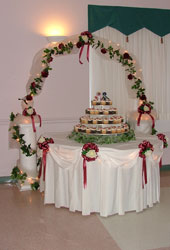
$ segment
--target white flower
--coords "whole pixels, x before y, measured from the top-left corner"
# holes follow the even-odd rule
[[[42,136],[41,136],[38,141],[38,143],[41,143],[45,142],[45,138]]]
[[[96,154],[95,150],[89,150],[86,155],[87,157],[92,158],[96,158],[97,155]]]
[[[32,115],[34,111],[32,107],[30,107],[27,109],[27,113],[30,115]]]
[[[146,112],[150,110],[148,106],[145,105],[144,107],[144,111],[146,111]]]
[[[152,154],[152,150],[147,150],[145,153],[145,155],[146,157],[151,155]]]
[[[82,38],[86,44],[88,41],[88,36],[87,35],[83,35]]]

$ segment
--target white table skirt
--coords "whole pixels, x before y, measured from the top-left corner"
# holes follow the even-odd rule
[[[54,203],[57,208],[63,207],[69,208],[70,211],[82,211],[82,215],[88,215],[93,212],[98,212],[101,216],[105,216],[116,214],[122,215],[127,211],[134,211],[139,212],[148,207],[146,206],[152,207],[154,203],[159,202],[160,198],[160,175],[159,162],[162,155],[162,142],[155,136],[150,136],[147,138],[154,146],[154,153],[146,159],[147,169],[147,184],[142,189],[142,160],[139,156],[139,151],[138,144],[146,138],[139,136],[135,142],[122,143],[102,146],[99,146],[98,158],[92,162],[87,162],[87,186],[84,190],[83,183],[83,160],[81,156],[82,145],[65,138],[67,134],[61,133],[59,134],[48,134],[48,137],[54,138],[56,144],[50,144],[50,149],[47,155],[45,184],[41,177],[40,184],[40,191],[44,191],[44,204],[52,204]]]

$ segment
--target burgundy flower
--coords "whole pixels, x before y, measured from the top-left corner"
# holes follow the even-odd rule
[[[147,99],[145,95],[141,95],[140,98],[140,100],[146,101],[146,99]]]
[[[41,72],[41,76],[45,78],[48,77],[49,74],[47,70],[46,72],[45,70]]]
[[[130,57],[128,53],[127,52],[123,54],[123,58],[126,59],[130,59]]]
[[[102,48],[101,51],[101,53],[106,54],[107,52],[108,51],[104,48]]]
[[[77,47],[78,48],[79,48],[83,46],[83,44],[80,40],[79,43],[78,41],[76,45]]]
[[[91,33],[88,31],[84,31],[86,32],[82,32],[81,35],[82,36],[87,35],[89,37],[87,38],[92,38],[93,37]]]
[[[49,63],[53,61],[53,57],[49,57],[47,60],[48,64]]]
[[[64,44],[62,43],[61,42],[58,46],[59,49],[63,49],[64,48]]]
[[[32,82],[31,85],[32,88],[35,88],[36,87],[36,83],[34,82]]]
[[[131,74],[129,74],[128,77],[129,80],[132,80],[133,79],[133,75]]]
[[[26,98],[27,101],[32,101],[33,99],[31,95],[27,95]]]

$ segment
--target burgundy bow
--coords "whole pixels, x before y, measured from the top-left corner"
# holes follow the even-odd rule
[[[86,156],[86,153],[91,150],[95,150],[96,153],[99,152],[98,146],[94,143],[88,143],[84,144],[84,145],[82,149],[83,165],[83,178],[84,188],[86,188],[87,184],[87,170],[86,161],[90,162],[91,161],[95,161],[98,156],[91,158]]]
[[[42,173],[42,168],[43,170],[43,179],[45,182],[46,167],[46,156],[49,150],[49,143],[54,143],[53,139],[52,138],[48,138],[50,139],[46,139],[43,143],[38,143],[38,147],[42,150],[43,150],[43,154],[41,163],[39,171],[39,173],[38,177],[40,178]],[[44,170],[43,168],[44,166]]]
[[[140,126],[140,121],[143,114],[147,114],[151,117],[152,121],[152,128],[156,127],[155,126],[155,122],[154,118],[151,114],[151,107],[149,103],[145,103],[145,104],[140,105],[138,109],[139,116],[138,117],[137,126]],[[144,110],[144,106],[146,106],[150,109],[147,111]]]
[[[144,176],[145,184],[147,184],[147,176],[146,161],[146,157],[145,152],[149,150],[153,151],[154,149],[152,144],[148,141],[144,140],[143,142],[138,145],[138,146],[140,149],[139,153],[139,157],[143,158],[142,173],[142,187],[144,188],[143,178]]]
[[[79,60],[80,64],[84,64],[81,62],[81,57],[84,49],[84,45],[87,45],[87,53],[86,57],[88,62],[89,62],[89,52],[90,44],[88,41],[87,43],[83,43],[83,45],[81,47],[79,55]],[[89,40],[90,39],[93,37],[91,33],[89,31],[85,31],[81,33],[81,36],[87,36]]]
[[[30,116],[32,121],[32,123],[33,131],[36,132],[35,121],[34,120],[34,116],[37,115],[35,109],[33,109],[33,114],[29,115],[27,111],[27,108],[24,109],[22,114],[25,116]],[[40,128],[42,124],[42,122],[41,117],[42,116],[38,115],[40,124]]]

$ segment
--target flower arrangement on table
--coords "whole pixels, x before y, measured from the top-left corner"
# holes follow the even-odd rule
[[[84,145],[82,149],[82,154],[81,154],[83,158],[83,170],[84,182],[83,180],[84,184],[84,188],[86,188],[87,184],[87,170],[86,161],[90,162],[91,161],[95,161],[97,159],[99,150],[98,146],[94,143],[88,143],[84,144]]]
[[[54,143],[54,140],[52,138],[48,138],[41,136],[38,141],[37,144],[38,148],[40,149],[42,153],[42,158],[40,155],[39,162],[40,166],[38,178],[39,177],[40,179],[42,172],[43,169],[43,179],[45,182],[46,166],[46,156],[49,150],[49,144]],[[44,170],[43,168],[44,166]]]
[[[140,149],[139,154],[139,158],[140,156],[143,160],[142,173],[142,186],[144,189],[143,177],[144,175],[145,184],[147,184],[147,176],[146,161],[146,157],[150,156],[154,150],[154,147],[153,146],[149,141],[145,140],[143,142],[138,145],[138,146]]]

